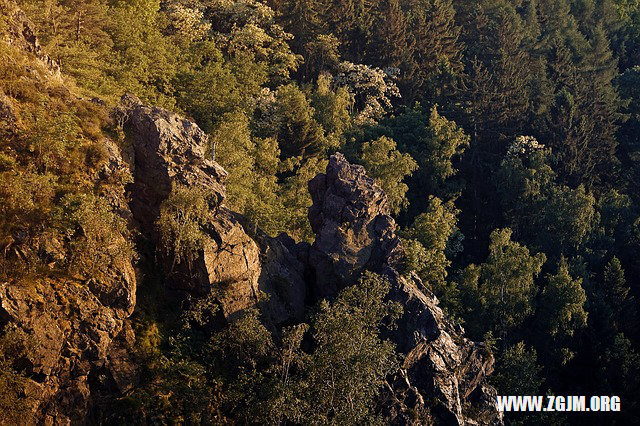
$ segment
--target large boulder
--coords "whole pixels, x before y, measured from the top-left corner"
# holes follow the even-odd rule
[[[486,384],[486,378],[493,370],[493,357],[483,344],[466,340],[462,327],[449,320],[438,306],[438,300],[423,284],[418,276],[404,271],[405,257],[400,238],[395,235],[396,225],[390,214],[386,195],[366,174],[362,166],[352,165],[339,153],[331,156],[326,172],[313,179],[308,186],[314,203],[309,212],[309,218],[317,238],[309,250],[307,267],[313,280],[314,293],[318,297],[333,297],[342,288],[355,282],[357,277],[365,270],[377,272],[387,277],[392,285],[388,297],[402,305],[404,313],[398,321],[398,326],[389,336],[404,358],[401,370],[389,383],[381,402],[383,411],[393,424],[421,424],[435,422],[439,424],[502,424],[502,418],[495,408],[495,390]]]
[[[312,288],[317,299],[333,295],[339,290],[353,283],[358,274],[364,269],[379,271],[384,265],[391,264],[400,269],[403,255],[398,239],[394,233],[397,226],[391,217],[386,195],[367,175],[362,166],[349,164],[342,154],[338,153],[330,158],[325,174],[320,174],[309,182],[309,189],[313,202],[308,214],[310,223],[316,237],[309,251],[309,264],[312,265],[314,282]]]

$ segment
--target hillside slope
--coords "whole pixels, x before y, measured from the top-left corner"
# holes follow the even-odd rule
[[[108,422],[118,418],[112,401],[124,401],[159,378],[144,377],[152,370],[141,349],[147,336],[144,329],[154,297],[171,301],[175,319],[204,301],[210,304],[200,334],[207,339],[246,317],[245,313],[257,309],[268,332],[280,337],[284,329],[305,322],[314,305],[324,298],[335,300],[343,290],[356,284],[365,271],[373,271],[389,283],[387,301],[397,302],[402,309],[396,325],[381,335],[397,349],[400,368],[387,378],[377,401],[380,418],[395,424],[500,424],[503,420],[494,407],[495,390],[486,382],[493,369],[493,357],[485,345],[466,340],[462,327],[446,318],[434,297],[415,274],[405,271],[406,257],[384,191],[358,166],[350,164],[340,153],[332,156],[325,172],[308,184],[313,201],[308,215],[315,237],[313,244],[295,242],[285,235],[271,238],[224,205],[226,172],[206,155],[208,136],[193,122],[161,108],[147,106],[129,94],[113,110],[98,100],[82,99],[60,73],[59,66],[40,49],[30,22],[10,0],[0,0],[2,15],[0,54],[0,315],[1,412],[4,424],[79,424]],[[142,423],[153,420],[157,413],[133,409]],[[136,290],[144,291],[144,306],[136,306]],[[215,424],[223,417],[214,417],[208,421]]]

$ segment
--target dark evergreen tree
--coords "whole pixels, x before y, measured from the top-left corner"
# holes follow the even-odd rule
[[[338,0],[329,2],[327,7],[323,15],[323,19],[330,31],[337,37],[340,42],[341,52],[344,58],[355,63],[361,63],[364,61],[367,42],[370,36],[374,18],[374,13],[377,2],[370,0]]]
[[[399,68],[406,65],[411,60],[412,54],[412,45],[409,41],[407,32],[406,21],[404,13],[400,7],[399,0],[381,0],[376,7],[374,24],[372,29],[372,33],[367,50],[367,63],[381,68],[390,67],[394,67]]]
[[[325,3],[314,0],[287,0],[283,8],[282,17],[286,30],[291,33],[294,37],[291,43],[296,53],[303,53],[304,46],[315,39],[325,29],[321,17]]]
[[[407,93],[407,104],[413,99],[430,102],[439,102],[442,107],[446,108],[445,98],[451,96],[455,82],[460,76],[463,70],[462,61],[462,45],[459,40],[460,34],[460,28],[455,21],[455,11],[451,0],[408,0],[406,5],[408,25],[409,30],[414,42],[414,60],[416,64],[416,71],[413,78],[413,93]]]

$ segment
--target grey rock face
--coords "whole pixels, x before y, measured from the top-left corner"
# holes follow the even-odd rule
[[[400,303],[404,311],[397,328],[389,337],[404,356],[403,368],[390,383],[383,397],[383,409],[394,424],[421,424],[434,422],[440,424],[502,424],[502,418],[495,408],[495,391],[486,384],[486,378],[493,370],[493,358],[483,344],[470,341],[463,336],[464,329],[448,320],[438,305],[438,300],[423,284],[416,275],[404,273],[404,252],[399,238],[395,235],[396,225],[390,216],[386,195],[366,174],[362,167],[350,164],[340,153],[330,158],[326,174],[319,175],[310,182],[309,187],[314,203],[308,215],[317,238],[310,249],[308,266],[315,278],[314,289],[317,297],[332,297],[344,286],[354,283],[357,276],[364,270],[371,270],[387,276],[391,284],[389,298]]]
[[[378,272],[387,264],[402,270],[401,262],[403,255],[399,240],[394,234],[396,226],[390,214],[387,198],[383,191],[367,176],[363,167],[349,164],[342,154],[338,153],[331,157],[325,174],[320,174],[310,181],[309,186],[313,204],[309,210],[309,219],[316,238],[309,251],[309,264],[313,265],[315,280],[313,290],[318,298],[334,295],[339,290],[353,283],[360,272],[364,269]]]

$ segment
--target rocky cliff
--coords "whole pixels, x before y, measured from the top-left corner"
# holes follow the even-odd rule
[[[210,295],[215,290],[225,320],[250,307],[260,306],[274,325],[300,321],[306,308],[305,300],[335,296],[340,289],[353,284],[361,272],[367,269],[386,275],[392,283],[390,298],[403,304],[404,312],[397,329],[390,337],[404,356],[403,368],[390,381],[381,403],[390,420],[399,425],[431,421],[459,424],[498,424],[500,419],[493,407],[494,390],[486,384],[485,377],[492,372],[493,359],[482,345],[464,339],[462,328],[447,320],[434,297],[414,275],[404,273],[402,247],[383,192],[365,173],[362,167],[349,164],[341,154],[332,155],[326,172],[312,180],[309,185],[314,203],[308,215],[317,238],[311,246],[297,245],[286,237],[270,238],[251,226],[224,205],[225,170],[205,156],[206,136],[195,124],[163,109],[148,107],[131,97],[126,97],[115,113],[122,122],[133,148],[129,166],[134,182],[127,188],[133,220],[144,238],[157,243],[158,237],[154,226],[161,205],[175,184],[203,187],[215,194],[206,226],[208,241],[188,269],[185,264],[173,268],[166,281],[171,288],[196,298]],[[91,401],[90,374],[107,371],[125,393],[130,388],[134,366],[127,365],[128,356],[121,341],[131,340],[131,329],[123,321],[132,313],[135,301],[135,276],[130,264],[110,286],[95,286],[90,282],[44,282],[27,290],[7,283],[0,284],[0,303],[3,322],[16,324],[39,342],[37,362],[29,367],[34,398],[33,415],[38,421],[58,423],[81,421]],[[126,167],[119,157],[110,162],[118,167]],[[268,302],[261,303],[259,293],[268,294]],[[113,358],[126,361],[113,363]]]
[[[34,27],[25,14],[12,0],[0,0],[0,12],[4,16],[7,27],[2,30],[4,38],[9,45],[13,45],[24,51],[34,55],[38,60],[48,71],[50,78],[60,81],[62,78],[59,64],[44,52],[35,34]]]
[[[303,266],[279,240],[270,238],[251,226],[242,218],[224,205],[226,172],[216,163],[206,158],[207,136],[192,122],[163,109],[147,107],[131,96],[125,96],[115,114],[124,127],[133,148],[132,164],[134,180],[130,188],[131,209],[142,234],[156,245],[159,237],[155,226],[162,204],[176,185],[202,189],[209,195],[209,212],[206,222],[202,226],[208,236],[205,245],[188,264],[171,265],[171,259],[162,259],[165,270],[171,271],[167,279],[173,289],[180,290],[194,297],[205,297],[215,291],[224,318],[228,320],[241,311],[259,304],[261,292],[269,296],[269,303],[263,308],[273,323],[278,324],[301,319],[304,311],[305,285],[302,278]]]
[[[24,423],[64,424],[84,422],[91,402],[90,384],[99,371],[111,368],[109,359],[112,341],[118,337],[125,327],[126,320],[133,312],[136,302],[137,273],[134,269],[134,259],[114,256],[111,262],[105,265],[99,279],[86,279],[73,275],[52,272],[30,280],[0,282],[0,327],[12,327],[26,333],[29,356],[20,361],[20,369],[29,379],[25,390],[31,411],[30,417]],[[64,256],[63,242],[51,236],[44,244],[26,241],[15,246],[16,253],[44,252],[55,262]],[[127,175],[129,170],[115,146],[110,141],[104,140],[110,154],[105,167],[100,173],[100,179],[109,180],[114,174]],[[125,218],[130,217],[123,186],[114,186],[106,197],[114,210],[118,211]],[[121,240],[125,236],[115,236]]]
[[[366,269],[386,275],[391,283],[390,298],[402,305],[404,311],[397,328],[390,337],[404,357],[402,369],[389,383],[384,407],[390,421],[400,424],[432,422],[449,424],[500,424],[501,418],[495,410],[495,390],[485,383],[485,379],[493,370],[493,358],[483,345],[466,339],[462,327],[449,321],[438,306],[438,301],[415,274],[406,274],[404,267],[404,254],[400,239],[395,235],[396,225],[390,213],[386,195],[366,174],[363,167],[349,164],[339,152],[331,157],[325,174],[319,175],[310,182],[309,187],[314,203],[309,212],[309,219],[316,234],[315,240],[309,251],[307,266],[312,272],[311,290],[320,297],[331,297],[340,289],[352,284],[359,273]]]
[[[103,196],[139,237],[140,244],[154,249],[161,239],[156,225],[162,205],[176,186],[202,189],[209,195],[207,215],[202,226],[206,242],[189,262],[175,262],[159,253],[153,264],[177,302],[211,297],[220,308],[216,322],[227,323],[248,308],[258,307],[273,330],[301,321],[311,305],[321,298],[333,298],[341,289],[354,284],[365,269],[387,276],[391,284],[389,298],[402,304],[404,312],[395,331],[389,335],[403,358],[402,367],[388,382],[378,405],[390,424],[499,424],[503,421],[494,408],[495,391],[485,382],[493,367],[492,354],[481,344],[466,340],[463,329],[445,317],[436,299],[415,276],[404,270],[404,252],[384,192],[368,177],[363,167],[351,164],[339,153],[331,157],[326,171],[308,183],[313,202],[308,215],[315,237],[313,244],[296,243],[285,235],[271,238],[224,205],[226,172],[207,156],[207,136],[195,123],[169,111],[145,105],[133,96],[126,95],[111,114],[126,136],[124,146],[105,138],[104,145],[108,158],[96,179],[105,181],[116,175],[131,176],[130,184],[112,186]],[[0,282],[0,328],[21,330],[33,344],[32,355],[17,366],[28,378],[23,392],[29,399],[29,411],[24,418],[24,424],[90,424],[88,414],[104,391],[126,396],[136,385],[137,371],[132,350],[136,337],[128,319],[135,310],[138,279],[151,271],[136,270],[133,257],[108,264],[103,279],[81,279],[71,276],[49,276],[24,286],[11,281]],[[32,55],[48,70],[50,79],[61,80],[59,67],[41,50],[28,21],[15,4],[1,0],[0,7],[9,19],[6,41]],[[11,101],[3,102],[0,92],[0,114],[7,123],[12,118]]]
[[[297,244],[285,236],[270,238],[224,206],[225,171],[205,156],[207,137],[195,124],[163,109],[147,107],[132,97],[125,96],[117,112],[133,146],[133,183],[130,188],[131,208],[143,234],[152,242],[158,239],[154,225],[162,203],[176,184],[202,188],[215,194],[206,225],[208,241],[190,265],[171,267],[169,258],[164,260],[164,269],[171,272],[167,281],[172,288],[198,298],[214,294],[225,321],[247,308],[259,306],[273,325],[288,324],[302,320],[307,304],[322,298],[332,298],[343,288],[353,284],[365,269],[388,276],[392,286],[389,297],[403,306],[404,313],[390,338],[404,357],[402,369],[390,382],[383,404],[391,422],[402,424],[431,421],[458,424],[496,424],[502,421],[494,409],[495,392],[484,380],[493,371],[493,358],[484,345],[464,339],[464,330],[447,319],[439,307],[436,297],[427,290],[418,277],[404,270],[404,252],[384,192],[367,176],[363,167],[350,164],[339,152],[331,157],[326,172],[315,177],[308,185],[313,201],[308,217],[316,236],[313,245]],[[266,294],[267,302],[261,303],[259,294]]]

